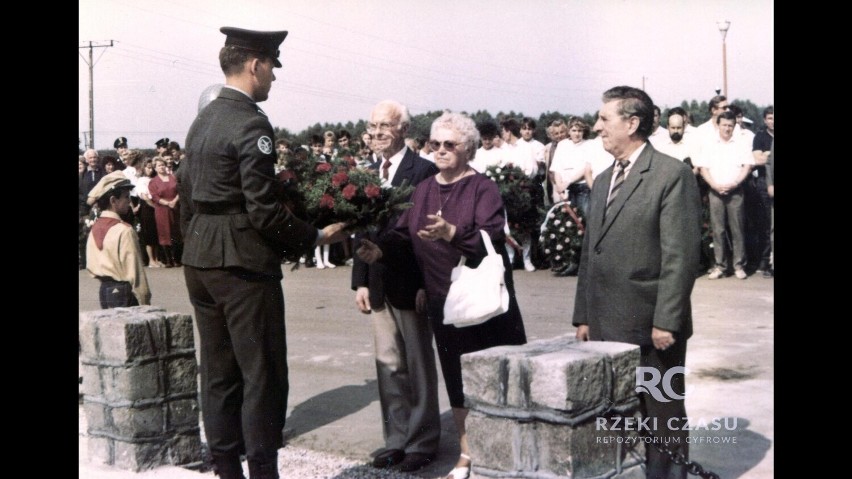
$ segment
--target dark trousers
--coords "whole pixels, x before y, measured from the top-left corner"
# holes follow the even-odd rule
[[[106,279],[100,278],[101,283],[99,293],[100,304],[102,309],[108,309],[112,308],[138,306],[139,304],[137,299],[133,293],[131,284],[126,281],[116,281],[112,279]]]
[[[672,399],[668,402],[657,401],[649,394],[640,392],[639,396],[644,417],[655,418],[656,430],[651,430],[655,437],[669,440],[662,443],[671,450],[680,452],[688,460],[688,442],[689,430],[683,431],[686,415],[684,399]],[[640,366],[657,368],[663,378],[668,370],[675,367],[685,367],[686,341],[677,339],[676,343],[664,351],[657,350],[652,346],[640,346]],[[646,443],[646,478],[651,479],[686,479],[687,470],[685,465],[676,465],[663,453],[658,450],[653,443]],[[670,388],[678,395],[683,397],[685,392],[685,378],[683,374],[673,374]],[[669,418],[680,418],[677,420],[673,419],[669,425]],[[670,429],[670,424],[675,429]]]
[[[252,478],[277,478],[277,450],[283,445],[282,434],[285,421],[289,388],[283,291],[280,279],[237,268],[217,269],[202,269],[186,266],[184,271],[190,299],[195,311],[200,340],[201,403],[206,435],[213,459],[218,465],[238,463],[239,453],[246,453]]]
[[[577,206],[583,217],[587,217],[590,199],[590,189],[586,183],[575,183],[568,186],[569,200],[573,206]]]
[[[762,270],[768,270],[771,250],[772,212],[772,200],[768,194],[765,176],[755,177],[751,175],[745,180],[745,235],[747,260],[750,267]]]

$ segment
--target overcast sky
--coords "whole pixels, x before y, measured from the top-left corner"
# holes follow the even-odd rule
[[[89,128],[89,43],[114,46],[94,49],[94,108],[96,148],[109,149],[118,135],[128,137],[131,148],[153,148],[155,140],[165,136],[182,144],[195,115],[200,95],[210,85],[225,83],[216,58],[225,38],[218,28],[232,26],[261,30],[289,30],[281,49],[283,68],[275,70],[277,78],[267,101],[260,104],[274,125],[296,132],[316,123],[365,120],[374,104],[386,98],[406,103],[414,114],[447,108],[458,111],[516,111],[535,117],[546,111],[580,114],[597,111],[602,91],[617,85],[643,86],[655,102],[664,108],[677,105],[685,99],[709,100],[722,85],[722,38],[716,21],[730,20],[727,42],[728,98],[750,100],[760,106],[774,103],[774,6],[771,0],[531,0],[527,1],[481,0],[347,0],[80,0],[79,51],[79,134],[84,146]]]

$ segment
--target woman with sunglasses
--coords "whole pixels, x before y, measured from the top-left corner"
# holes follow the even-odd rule
[[[464,408],[460,355],[502,345],[526,344],[525,332],[513,285],[512,270],[505,247],[503,203],[496,183],[469,166],[478,146],[480,136],[473,121],[464,114],[446,112],[432,123],[430,144],[439,173],[419,183],[411,199],[414,206],[403,212],[392,234],[382,238],[378,245],[365,240],[357,253],[367,264],[379,260],[390,263],[405,262],[405,257],[394,258],[394,252],[406,250],[394,244],[400,242],[410,242],[423,275],[428,315],[434,334],[455,424],[458,431],[461,455],[447,479],[465,479],[470,476],[471,458],[469,454],[465,425],[468,409]],[[468,265],[475,266],[487,253],[479,230],[484,230],[491,238],[495,250],[502,255],[505,269],[504,280],[510,295],[509,311],[479,325],[461,328],[443,324],[443,308],[451,282],[451,272],[464,254]]]

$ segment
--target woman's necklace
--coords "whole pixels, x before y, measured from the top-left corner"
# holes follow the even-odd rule
[[[438,189],[439,193],[439,199],[441,200],[439,208],[436,214],[436,216],[442,217],[442,210],[451,196],[455,188],[458,183],[458,181],[452,184],[453,185],[446,197],[447,198],[442,198],[441,192],[440,185]]]

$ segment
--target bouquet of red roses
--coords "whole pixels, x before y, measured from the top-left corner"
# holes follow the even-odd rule
[[[511,164],[503,166],[495,165],[487,167],[484,174],[497,183],[506,211],[511,235],[519,240],[528,236],[538,230],[544,212],[537,206],[536,202],[541,186],[528,177],[522,169]]]
[[[348,222],[347,231],[354,232],[383,228],[396,213],[410,207],[409,197],[414,188],[408,185],[403,185],[398,188],[382,188],[382,180],[375,171],[357,168],[355,159],[347,154],[327,162],[312,158],[292,162],[277,175],[284,184],[282,196],[287,205],[295,215],[306,220],[319,227],[336,222]]]

